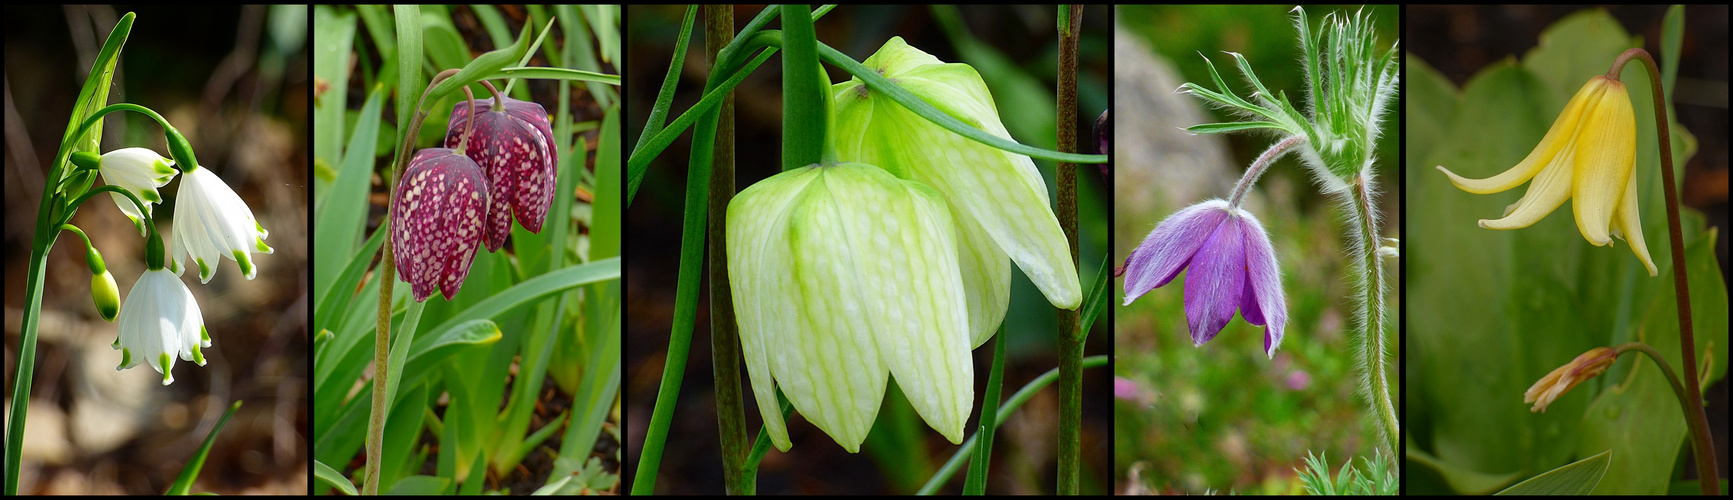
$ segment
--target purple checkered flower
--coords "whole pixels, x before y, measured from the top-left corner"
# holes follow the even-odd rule
[[[397,187],[390,212],[392,244],[400,277],[411,285],[414,301],[425,301],[439,287],[448,301],[457,293],[468,273],[478,244],[482,241],[484,218],[489,208],[489,183],[480,167],[468,157],[452,149],[428,148],[418,151],[408,165]]]
[[[489,251],[497,251],[509,236],[514,215],[519,224],[532,233],[539,233],[552,202],[555,188],[557,153],[548,113],[540,104],[503,97],[504,109],[495,108],[493,99],[474,100],[475,117],[469,145],[469,155],[485,172],[491,185],[492,204],[485,218],[485,242]],[[456,148],[464,132],[463,128],[470,110],[469,101],[461,101],[456,106],[449,121],[446,147]]]
[[[1184,301],[1189,328],[1195,344],[1200,346],[1214,337],[1233,317],[1237,309],[1247,322],[1266,327],[1265,350],[1270,357],[1281,341],[1286,312],[1278,265],[1268,236],[1253,215],[1220,199],[1213,199],[1190,206],[1164,219],[1130,255],[1125,264],[1125,304],[1171,281],[1184,269],[1189,268],[1184,285]]]

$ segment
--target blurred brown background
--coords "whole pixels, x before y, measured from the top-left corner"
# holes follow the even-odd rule
[[[26,494],[162,494],[234,399],[245,403],[219,435],[192,491],[226,494],[306,494],[308,482],[306,204],[308,101],[307,7],[303,6],[228,6],[195,8],[10,6],[5,7],[5,390],[9,400],[17,366],[30,243],[43,183],[92,60],[118,19],[128,11],[138,14],[116,70],[109,103],[133,102],[156,110],[190,139],[202,166],[212,169],[245,200],[269,235],[275,254],[254,256],[258,277],[246,281],[233,262],[225,261],[207,286],[191,274],[181,277],[196,297],[212,340],[205,367],[179,360],[170,387],[146,364],[116,372],[121,354],[109,346],[119,330],[96,314],[89,295],[89,274],[77,236],[63,234],[49,255],[19,491]],[[73,219],[102,253],[124,297],[143,271],[144,242],[106,196],[85,205]],[[136,113],[115,113],[105,123],[102,151],[136,146],[167,153],[160,126]],[[179,179],[159,190],[166,203],[154,209],[161,232],[171,229]]]
[[[1685,180],[1680,186],[1682,203],[1707,215],[1709,226],[1723,228],[1715,250],[1725,283],[1729,275],[1728,210],[1729,206],[1728,147],[1728,5],[1692,5],[1685,7],[1685,27],[1673,100],[1678,121],[1698,139],[1698,151],[1683,165]],[[1405,44],[1405,49],[1426,61],[1460,88],[1481,68],[1504,58],[1518,58],[1536,46],[1540,34],[1551,24],[1586,7],[1557,5],[1547,6],[1407,6],[1404,20],[1410,39],[1429,40],[1436,43]],[[1632,34],[1642,36],[1645,46],[1658,60],[1665,5],[1602,7]],[[1724,380],[1702,391],[1709,402],[1708,415],[1722,476],[1728,475],[1729,438],[1728,383]],[[1658,251],[1665,251],[1664,242],[1650,243]],[[1696,469],[1693,461],[1682,460],[1688,470]],[[1696,477],[1692,470],[1686,477]]]

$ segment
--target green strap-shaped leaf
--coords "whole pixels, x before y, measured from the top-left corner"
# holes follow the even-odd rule
[[[314,465],[314,471],[316,480],[335,488],[344,493],[351,496],[357,496],[358,492],[350,481],[339,472],[320,461],[315,460]]]
[[[212,429],[198,451],[191,458],[175,481],[166,492],[167,495],[187,495],[191,485],[196,478],[214,442],[216,436],[241,405],[242,401],[236,400]]]
[[[1611,462],[1611,450],[1609,449],[1593,456],[1541,474],[1521,482],[1495,494],[1497,495],[1585,495],[1590,493],[1600,481]]]
[[[353,153],[346,157],[339,168],[337,180],[330,185],[317,207],[314,228],[314,254],[317,261],[334,263],[345,261],[354,254],[356,242],[360,240],[368,212],[367,196],[374,163],[374,152],[386,89],[385,85],[378,85],[373,89],[361,111],[347,149]],[[314,267],[314,289],[317,296],[325,297],[343,268],[335,265]]]
[[[461,87],[472,84],[507,67],[514,62],[522,58],[527,51],[530,39],[531,25],[526,24],[518,39],[513,45],[485,53],[464,66],[457,74],[441,82],[432,89],[428,96],[427,104],[433,103]]]

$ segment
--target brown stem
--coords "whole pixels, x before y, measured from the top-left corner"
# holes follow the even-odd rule
[[[494,97],[495,104],[490,111],[505,112],[504,95],[499,91],[488,81],[483,80],[479,82],[491,92]]]
[[[731,292],[725,249],[726,209],[735,191],[734,97],[731,91],[720,106],[713,151],[707,228],[713,368],[716,403],[726,492],[731,495],[751,495],[756,493],[755,476],[745,473],[746,461],[750,448],[746,436],[739,364],[741,349]],[[733,5],[706,5],[704,9],[706,49],[713,71],[720,71],[719,52],[734,39]]]
[[[1078,495],[1080,488],[1081,364],[1083,352],[1082,336],[1079,330],[1079,314],[1077,310],[1059,309],[1058,314],[1058,331],[1061,412],[1059,425],[1057,458],[1058,464],[1057,493],[1061,495]],[[1077,152],[1076,131],[1077,111],[1076,74],[1082,5],[1067,5],[1060,8],[1068,9],[1067,24],[1060,27],[1058,66],[1057,127],[1057,147],[1062,152]],[[1058,218],[1066,237],[1074,270],[1078,267],[1079,253],[1077,220],[1076,163],[1058,163]]]
[[[1681,339],[1681,352],[1685,373],[1685,388],[1691,403],[1687,407],[1702,492],[1707,495],[1719,495],[1718,470],[1712,446],[1698,377],[1688,280],[1685,269],[1684,248],[1674,165],[1671,150],[1668,114],[1659,68],[1651,56],[1645,49],[1631,48],[1619,55],[1606,75],[1611,80],[1616,81],[1625,64],[1634,59],[1640,59],[1647,68],[1651,83],[1662,168],[1673,270]]]
[[[466,116],[465,126],[456,151],[459,155],[464,155],[467,147],[467,142],[470,136],[475,116],[475,100],[472,92],[466,85],[463,89],[469,105],[469,112]]]

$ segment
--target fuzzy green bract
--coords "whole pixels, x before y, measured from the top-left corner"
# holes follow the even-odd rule
[[[731,201],[726,215],[727,257],[743,349],[754,394],[773,444],[785,452],[791,445],[774,390],[779,385],[795,409],[850,452],[856,452],[871,428],[885,394],[886,376],[893,374],[919,416],[953,443],[960,443],[973,400],[970,328],[952,213],[937,189],[897,178],[876,166],[858,163],[837,163],[793,169],[749,186]]]
[[[1011,262],[1015,262],[1055,307],[1074,310],[1081,304],[1082,292],[1064,235],[1052,210],[1048,190],[1030,158],[991,147],[950,132],[869,89],[860,79],[856,78],[832,86],[834,135],[839,159],[876,165],[901,178],[932,186],[949,204],[959,238],[958,255],[967,297],[972,347],[985,343],[1002,320],[1008,306]],[[998,116],[995,104],[979,74],[967,64],[946,63],[894,37],[863,63],[950,116],[999,137],[1011,138]]]
[[[1375,162],[1376,143],[1381,131],[1379,115],[1396,95],[1400,74],[1395,60],[1397,45],[1380,48],[1369,16],[1362,13],[1337,18],[1335,13],[1326,15],[1321,30],[1311,31],[1303,8],[1294,8],[1296,26],[1301,40],[1309,90],[1306,97],[1307,114],[1302,114],[1280,90],[1272,94],[1257,77],[1242,54],[1229,53],[1255,91],[1250,102],[1234,94],[1207,58],[1208,67],[1219,92],[1189,82],[1179,88],[1216,106],[1245,116],[1255,121],[1203,124],[1187,128],[1189,132],[1202,134],[1264,129],[1272,129],[1285,136],[1302,135],[1308,140],[1299,148],[1303,162],[1330,193],[1345,191],[1354,177],[1370,170]]]

